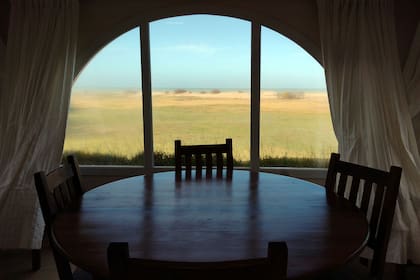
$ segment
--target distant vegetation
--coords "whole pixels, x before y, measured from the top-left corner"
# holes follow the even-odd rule
[[[260,160],[260,166],[263,167],[305,167],[324,168],[328,167],[329,159],[327,158],[323,158],[301,157],[289,157],[285,156],[281,157],[271,157],[267,156]]]
[[[109,154],[95,153],[89,153],[77,151],[75,152],[68,151],[63,154],[63,158],[70,154],[72,154],[76,156],[80,164],[85,165],[144,165],[144,154],[140,153],[131,158]],[[289,157],[285,156],[283,157],[268,157],[260,159],[260,166],[264,167],[328,167],[328,159],[306,158]],[[174,154],[158,153],[154,153],[154,160],[155,166],[175,166],[175,161]],[[234,160],[234,167],[246,167],[250,165],[249,161]]]
[[[291,100],[294,99],[303,99],[305,96],[304,92],[278,92],[277,95],[278,98],[281,99]]]

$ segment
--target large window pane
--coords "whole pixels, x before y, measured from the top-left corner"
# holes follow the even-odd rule
[[[250,101],[250,22],[227,17],[204,15],[193,15],[165,19],[151,23],[151,58],[153,98],[154,148],[158,155],[155,159],[155,165],[162,165],[171,164],[160,159],[159,154],[169,155],[174,153],[174,139],[180,139],[186,144],[224,143],[225,138],[232,138],[234,159],[244,161],[249,161]]]
[[[64,153],[76,153],[81,164],[143,164],[143,146],[142,101],[140,89],[141,80],[140,67],[139,29],[135,28],[117,38],[102,49],[82,71],[73,87],[64,148]]]
[[[261,166],[324,166],[331,152],[337,150],[337,141],[333,131],[329,108],[323,69],[320,64],[303,49],[295,43],[278,33],[267,28],[262,28],[261,47],[261,159]]]

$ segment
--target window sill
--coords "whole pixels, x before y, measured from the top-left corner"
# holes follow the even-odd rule
[[[116,166],[112,165],[108,166],[102,165],[82,165],[80,167],[82,175],[87,176],[121,177],[127,177],[139,175],[144,175],[144,170],[143,166]],[[302,179],[311,180],[322,181],[326,178],[327,168],[312,168],[290,167],[262,167],[259,169],[263,172],[268,172]],[[154,168],[154,172],[160,172],[174,170],[174,167],[159,166]],[[242,167],[241,167],[235,169],[239,169],[246,170],[250,168]]]

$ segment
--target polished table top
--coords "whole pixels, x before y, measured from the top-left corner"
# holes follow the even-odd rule
[[[231,181],[218,179],[175,182],[175,172],[156,173],[150,177],[140,176],[128,178],[103,185],[84,194],[81,200],[76,202],[70,210],[58,215],[53,224],[54,235],[71,262],[100,277],[107,277],[106,249],[110,242],[129,242],[131,256],[154,259],[182,261],[214,261],[252,259],[266,256],[267,245],[268,241],[286,241],[289,249],[288,276],[294,278],[313,276],[344,263],[364,247],[368,234],[368,223],[360,211],[345,200],[335,197],[327,198],[323,187],[295,178],[267,173],[253,173],[235,170]]]

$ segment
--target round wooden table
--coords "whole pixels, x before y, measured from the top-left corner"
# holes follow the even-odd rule
[[[288,278],[301,278],[314,276],[343,264],[358,253],[365,245],[368,234],[368,224],[362,212],[346,201],[337,197],[327,198],[323,187],[295,178],[267,173],[253,173],[235,170],[231,181],[218,179],[175,182],[175,172],[157,173],[150,177],[140,176],[125,179],[106,184],[88,192],[67,211],[58,215],[53,224],[53,232],[63,251],[71,262],[101,278],[108,278],[106,251],[109,242],[129,242],[131,257],[179,261],[213,261],[236,260],[265,257],[268,241],[286,241],[289,249],[288,268]]]

